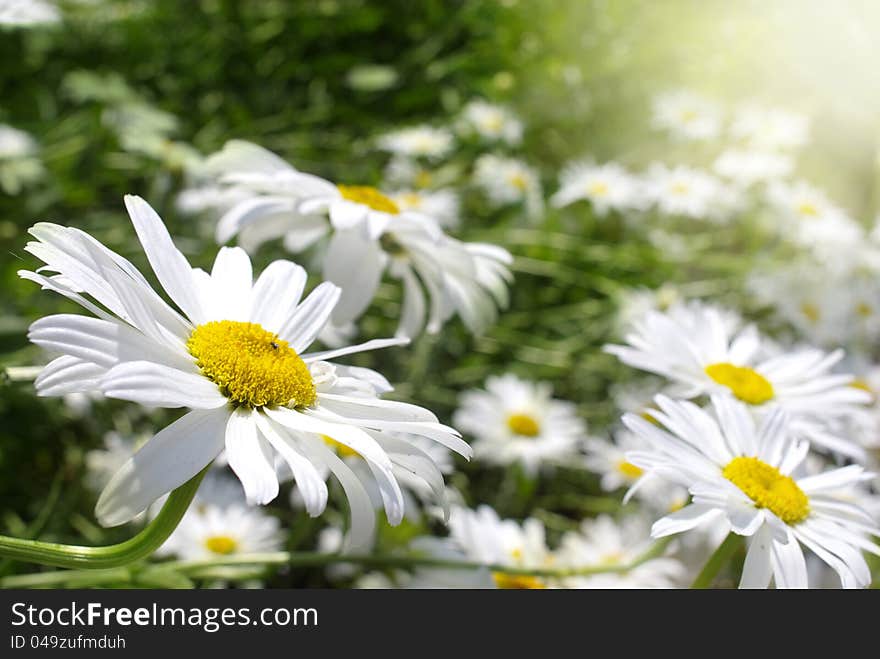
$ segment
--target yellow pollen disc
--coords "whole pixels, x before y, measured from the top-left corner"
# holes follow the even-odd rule
[[[817,305],[808,302],[804,302],[800,307],[802,313],[810,322],[815,323],[819,321],[821,317],[821,313]]]
[[[421,204],[422,198],[420,194],[413,192],[407,192],[398,197],[397,203],[407,209],[417,208]]]
[[[488,132],[498,132],[503,128],[504,122],[504,117],[499,113],[492,113],[485,117],[483,121],[483,128]]]
[[[342,457],[359,457],[360,455],[358,452],[339,442],[327,435],[321,435],[322,440],[329,446],[336,451],[336,453]]]
[[[529,575],[512,574],[501,572],[492,572],[492,578],[497,588],[502,589],[546,589],[546,585],[537,577]]]
[[[621,461],[617,463],[617,468],[619,472],[628,478],[633,479],[637,479],[644,473],[642,469],[631,463],[626,461]]]
[[[857,304],[855,310],[858,315],[864,318],[870,317],[873,313],[872,307],[866,303],[862,302]]]
[[[316,390],[307,365],[286,342],[257,324],[235,321],[212,321],[195,328],[187,343],[187,348],[204,375],[219,386],[220,390],[234,404],[252,407],[275,406],[291,406],[299,408],[311,406],[316,401]]]
[[[525,191],[528,186],[528,182],[525,176],[517,173],[509,177],[509,182],[512,186],[521,191]]]
[[[679,195],[687,195],[690,189],[686,183],[681,182],[677,182],[672,185],[670,189],[672,194]]]
[[[205,539],[205,545],[209,551],[216,554],[227,555],[234,553],[236,551],[238,544],[236,540],[228,536],[213,536]]]
[[[391,199],[382,193],[376,188],[371,186],[343,185],[336,186],[344,199],[365,205],[374,210],[391,214],[399,214],[400,210],[397,204]]]
[[[429,172],[424,170],[420,170],[416,175],[414,180],[416,187],[421,188],[426,188],[430,186],[433,180],[433,175]]]
[[[803,521],[809,514],[810,510],[808,497],[793,479],[783,474],[776,468],[754,457],[736,457],[723,470],[723,475],[747,495],[754,503],[757,508],[768,509],[787,524],[792,525]]]
[[[589,194],[593,196],[599,197],[603,197],[607,195],[609,191],[609,188],[607,184],[601,181],[594,181],[588,185],[587,189]]]
[[[693,121],[698,117],[698,113],[693,110],[684,110],[681,114],[681,120],[686,123]]]
[[[815,217],[819,215],[819,211],[816,205],[810,202],[803,202],[797,206],[797,211],[800,215],[804,216]]]
[[[728,363],[716,363],[706,367],[705,371],[715,382],[729,388],[735,397],[744,402],[755,405],[765,403],[775,396],[772,384],[765,378],[754,370],[748,367],[741,367]]]
[[[514,433],[521,436],[534,437],[540,433],[540,425],[531,415],[519,413],[515,413],[508,416],[507,421],[508,428]]]

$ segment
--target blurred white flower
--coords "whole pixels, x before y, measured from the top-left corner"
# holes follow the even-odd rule
[[[414,190],[400,190],[393,192],[389,196],[402,212],[412,211],[424,214],[437,220],[441,227],[449,229],[457,228],[460,223],[459,209],[460,205],[458,195],[451,189],[427,190]]]
[[[157,552],[158,555],[174,555],[184,560],[209,560],[222,557],[274,552],[283,549],[284,538],[279,520],[267,514],[261,509],[247,505],[240,487],[237,488],[239,495],[236,501],[232,489],[237,485],[233,479],[214,476],[212,485],[207,488],[201,487],[194,501],[176,529]]]
[[[776,230],[786,240],[810,249],[819,258],[831,267],[837,265],[845,267],[852,262],[850,253],[859,247],[866,237],[862,228],[839,207],[829,200],[824,192],[802,181],[790,183],[777,182],[768,187],[767,200],[778,215],[780,221]]]
[[[634,495],[646,506],[655,511],[665,513],[680,509],[688,502],[689,496],[686,489],[653,476],[646,477],[643,470],[629,462],[626,457],[627,452],[645,448],[644,439],[626,430],[619,430],[613,434],[613,441],[597,438],[589,438],[583,443],[586,454],[583,464],[587,469],[601,476],[600,485],[605,492],[612,492],[621,488],[632,488],[637,482],[639,487],[633,490]],[[646,408],[640,413],[646,418],[650,418]]]
[[[29,134],[13,127],[0,124],[0,189],[11,195],[19,193],[21,189],[43,178],[45,172],[37,153],[37,144]]]
[[[376,141],[379,148],[397,155],[412,158],[423,157],[431,159],[441,158],[449,153],[454,145],[454,135],[447,129],[439,128],[423,125],[396,130],[378,137]]]
[[[560,176],[560,188],[550,200],[555,207],[564,207],[581,200],[589,201],[597,215],[604,216],[611,210],[624,211],[643,208],[646,201],[641,181],[631,174],[619,164],[613,162],[599,165],[587,161],[570,164],[564,168]]]
[[[809,140],[809,120],[806,116],[780,109],[750,105],[742,108],[736,113],[730,128],[731,135],[735,138],[742,140],[754,149],[789,149],[802,146]]]
[[[341,296],[331,316],[331,325],[344,328],[355,321],[369,308],[384,273],[400,281],[404,290],[397,336],[414,337],[424,329],[435,334],[453,315],[459,315],[471,332],[480,333],[496,320],[497,308],[507,306],[510,255],[505,250],[490,245],[463,243],[444,235],[439,218],[426,214],[427,205],[419,211],[402,209],[390,196],[371,186],[338,184],[298,171],[272,153],[249,143],[232,142],[206,161],[205,173],[215,172],[220,182],[251,193],[226,211],[217,224],[217,241],[223,243],[238,234],[240,242],[252,251],[263,241],[283,236],[285,248],[298,252],[325,236],[330,235],[323,257],[323,278],[341,287]],[[449,211],[448,202],[441,210]]]
[[[687,90],[677,90],[660,94],[654,99],[652,124],[655,128],[668,131],[674,137],[686,140],[709,140],[720,136],[722,113],[717,104],[694,92]]]
[[[476,459],[498,465],[520,464],[528,474],[535,475],[541,467],[553,465],[576,455],[578,446],[586,435],[586,425],[578,416],[573,403],[552,399],[551,384],[537,383],[519,379],[513,374],[487,377],[485,390],[471,390],[462,394],[460,405],[454,416],[454,421],[461,430],[474,436],[476,440],[473,444]]]
[[[558,567],[577,568],[587,566],[602,566],[609,567],[629,565],[650,549],[653,543],[650,537],[650,528],[645,519],[638,515],[629,516],[617,524],[609,515],[601,515],[593,519],[584,520],[578,532],[566,532],[556,553]],[[576,589],[629,589],[674,588],[680,586],[685,574],[684,566],[674,558],[661,556],[649,560],[625,572],[609,572],[586,576],[574,576],[561,578],[561,587]]]
[[[734,192],[725,186],[720,180],[705,172],[684,166],[669,167],[664,164],[654,163],[647,172],[646,189],[648,198],[661,214],[719,221],[727,219],[738,201]]]
[[[476,160],[474,172],[474,183],[483,190],[492,204],[498,207],[514,204],[524,204],[530,218],[534,219],[540,216],[543,206],[543,202],[540,183],[536,171],[521,160],[489,154],[484,154]]]
[[[464,107],[460,116],[460,128],[466,134],[476,134],[485,141],[505,143],[510,146],[516,146],[521,143],[523,134],[523,123],[507,108],[480,100],[473,100]]]
[[[0,0],[0,26],[21,27],[27,27],[57,23],[61,21],[61,15],[55,4],[44,0]]]
[[[491,507],[483,505],[474,510],[458,507],[452,509],[448,525],[450,532],[449,539],[427,537],[414,541],[413,548],[438,558],[456,561],[469,561],[483,564],[524,568],[544,568],[552,566],[554,559],[546,544],[544,527],[537,519],[527,519],[521,524],[512,520],[502,520]],[[535,576],[514,574],[486,569],[420,568],[414,574],[407,586],[411,588],[487,588],[510,589],[541,589],[549,587],[546,580]]]

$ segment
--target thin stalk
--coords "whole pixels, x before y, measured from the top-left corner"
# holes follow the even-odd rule
[[[97,547],[70,545],[9,537],[0,535],[0,555],[11,559],[52,566],[93,570],[120,567],[146,557],[160,547],[176,528],[189,506],[208,467],[178,488],[171,492],[160,512],[147,526],[131,539],[112,545]]]
[[[727,564],[732,556],[741,545],[742,537],[734,533],[730,533],[709,558],[701,571],[691,585],[691,589],[705,589],[710,588],[715,578],[723,566]]]

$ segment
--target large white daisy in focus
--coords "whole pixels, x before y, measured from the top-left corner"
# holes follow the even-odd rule
[[[476,458],[497,466],[519,463],[528,474],[535,475],[540,468],[575,456],[579,445],[586,433],[585,423],[578,417],[574,404],[552,398],[552,391],[549,383],[538,383],[522,380],[512,374],[488,377],[485,390],[472,390],[462,394],[460,408],[454,414],[454,424],[477,439],[473,445]]]
[[[80,230],[47,223],[34,225],[26,250],[45,263],[37,272],[21,271],[20,275],[81,304],[96,317],[67,314],[44,317],[30,326],[30,340],[58,355],[39,375],[35,386],[42,397],[97,390],[105,396],[156,407],[189,408],[189,412],[154,436],[122,466],[103,491],[95,508],[99,523],[110,527],[129,521],[158,498],[192,478],[225,449],[228,463],[241,481],[249,503],[265,504],[277,497],[279,486],[274,463],[276,454],[289,466],[312,517],[324,511],[328,494],[322,471],[330,470],[340,481],[352,507],[352,543],[364,544],[372,534],[374,515],[364,486],[321,438],[326,436],[358,452],[367,462],[380,490],[390,523],[399,523],[403,515],[403,499],[388,451],[405,452],[400,439],[389,432],[405,432],[433,439],[469,457],[470,449],[454,429],[441,425],[430,411],[413,405],[379,399],[378,394],[388,389],[387,381],[372,370],[336,365],[326,360],[354,352],[405,343],[398,339],[379,340],[319,353],[305,352],[331,316],[340,296],[338,287],[324,282],[301,300],[307,277],[302,267],[287,261],[272,262],[254,282],[249,256],[240,248],[221,248],[210,273],[190,266],[154,210],[139,196],[124,199],[139,239],[158,281],[180,311],[165,302],[131,263]]]
[[[756,414],[764,415],[776,408],[782,408],[791,415],[792,423],[814,443],[852,458],[864,459],[864,452],[854,441],[834,435],[830,426],[854,414],[872,399],[868,393],[850,385],[854,378],[846,374],[831,374],[831,368],[845,356],[841,350],[828,353],[814,349],[802,349],[772,355],[755,328],[750,325],[736,332],[717,309],[700,305],[689,308],[682,307],[672,313],[648,312],[625,337],[627,345],[609,345],[604,348],[627,365],[665,377],[678,386],[677,394],[686,399],[708,394],[725,394],[746,403]]]
[[[692,504],[655,522],[651,532],[655,538],[682,532],[713,522],[724,523],[734,533],[751,538],[739,587],[766,588],[773,577],[777,588],[804,588],[808,586],[806,565],[801,545],[809,549],[836,571],[844,588],[866,587],[871,581],[871,574],[861,552],[866,550],[880,556],[880,549],[869,537],[880,536],[880,529],[864,510],[835,496],[871,476],[856,464],[800,479],[793,475],[809,452],[809,443],[795,438],[784,412],[778,408],[758,425],[744,404],[726,396],[712,396],[712,414],[687,401],[675,401],[659,395],[656,400],[659,411],[650,413],[663,428],[631,413],[622,419],[629,429],[645,438],[648,447],[628,454],[629,461],[650,473],[687,487],[693,496]]]

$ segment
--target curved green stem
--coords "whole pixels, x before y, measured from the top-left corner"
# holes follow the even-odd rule
[[[176,528],[189,506],[208,467],[171,493],[160,512],[147,526],[131,539],[112,545],[96,547],[69,545],[16,538],[0,535],[0,555],[11,559],[66,568],[105,569],[122,566],[147,556],[159,548]]]
[[[740,546],[742,540],[741,536],[731,532],[709,558],[701,571],[691,585],[691,589],[706,589],[711,587],[713,581],[723,566],[725,565]]]

